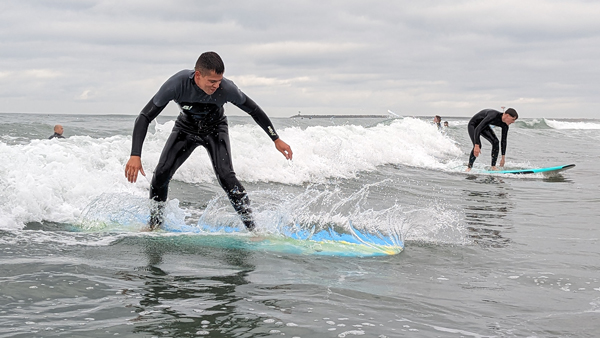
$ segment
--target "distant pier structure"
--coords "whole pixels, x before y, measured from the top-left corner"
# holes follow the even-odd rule
[[[390,118],[390,115],[302,115],[299,111],[297,115],[290,116],[292,117],[289,118],[301,118],[301,119],[305,118],[309,119],[316,118]]]

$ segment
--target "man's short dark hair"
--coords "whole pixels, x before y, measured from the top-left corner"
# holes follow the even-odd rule
[[[505,113],[510,115],[512,117],[516,119],[518,119],[518,114],[516,110],[512,108],[508,108],[505,112]]]
[[[215,52],[210,52],[206,52],[201,54],[197,61],[195,66],[195,70],[200,72],[204,76],[208,75],[212,70],[217,74],[223,74],[225,69],[224,64],[220,56]]]

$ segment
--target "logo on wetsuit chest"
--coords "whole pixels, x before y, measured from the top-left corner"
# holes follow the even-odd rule
[[[220,114],[220,107],[214,104],[208,103],[191,103],[189,102],[185,103],[181,102],[180,105],[182,111],[189,114],[195,118],[201,118],[209,114]]]
[[[195,130],[198,129],[204,129],[210,126],[214,126],[225,121],[226,124],[226,118],[224,114],[224,109],[216,104],[196,102],[180,102],[178,103],[186,121],[190,124],[190,128]]]

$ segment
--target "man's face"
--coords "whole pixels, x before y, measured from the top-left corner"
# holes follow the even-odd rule
[[[502,116],[502,121],[507,125],[509,125],[515,122],[516,120],[516,118],[506,113],[505,112]]]
[[[206,94],[211,95],[218,89],[223,78],[223,74],[217,74],[213,71],[209,71],[211,72],[204,77],[199,71],[195,71],[194,80],[198,87],[203,90]]]

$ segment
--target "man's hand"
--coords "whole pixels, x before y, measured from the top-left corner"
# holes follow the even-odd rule
[[[505,163],[505,157],[506,156],[502,155],[499,165],[500,167],[504,167]]]
[[[138,172],[141,172],[142,175],[145,176],[141,161],[141,157],[139,156],[130,156],[130,158],[127,163],[125,169],[125,175],[129,182],[133,183],[136,182],[138,176]]]
[[[476,144],[473,149],[474,156],[477,157],[480,155],[480,146]]]
[[[291,160],[292,158],[292,151],[289,145],[287,144],[279,138],[278,139],[274,141],[276,149],[284,155],[286,159]]]

